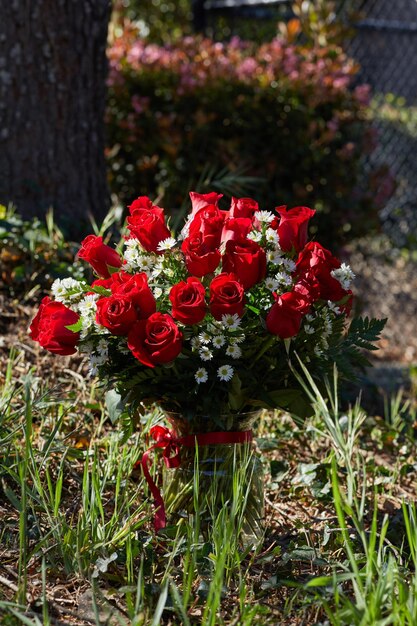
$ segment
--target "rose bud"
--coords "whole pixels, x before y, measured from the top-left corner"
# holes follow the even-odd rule
[[[266,325],[268,330],[271,334],[279,336],[282,339],[290,338],[298,334],[303,317],[309,311],[310,303],[302,295],[294,291],[287,292],[276,298],[276,302],[271,308],[266,317]]]
[[[138,317],[134,304],[130,298],[119,294],[101,298],[97,302],[97,307],[96,320],[98,324],[108,329],[114,335],[118,336],[127,335],[133,323],[137,321]]]
[[[246,239],[241,241],[228,240],[222,262],[222,266],[225,272],[234,273],[242,284],[244,289],[248,289],[263,279],[266,274],[266,254],[264,249],[257,243],[251,240]]]
[[[189,273],[198,277],[202,277],[215,271],[219,264],[221,259],[220,251],[217,248],[212,250],[207,242],[203,241],[203,236],[199,232],[191,236],[187,237],[183,242],[181,248],[185,256],[185,262]]]
[[[165,223],[164,210],[157,206],[152,204],[148,197],[140,197],[129,206],[131,215],[127,220],[128,226],[132,237],[138,239],[140,243],[147,252],[158,252],[158,244],[171,236],[171,234]]]
[[[257,202],[251,198],[238,198],[232,197],[230,211],[229,213],[230,217],[239,218],[249,218],[252,220],[255,212],[259,210],[259,206]]]
[[[304,248],[308,238],[308,222],[314,215],[316,211],[306,207],[295,207],[289,210],[284,207],[277,207],[276,211],[280,216],[279,224],[277,230],[279,238],[280,246],[284,251],[290,251],[294,248],[298,252]]]
[[[217,206],[219,201],[223,196],[223,194],[219,194],[215,192],[210,192],[206,194],[200,194],[193,191],[189,193],[192,205],[192,210],[191,215],[194,216],[201,209],[208,205],[212,205]]]
[[[347,291],[343,289],[339,281],[331,275],[332,271],[339,268],[341,264],[339,260],[331,254],[331,252],[316,242],[309,242],[299,254],[296,264],[296,277],[300,282],[305,277],[309,275],[315,278],[319,284],[320,288],[320,299],[324,300],[328,300],[336,302],[342,299],[347,295]]]
[[[69,330],[66,326],[71,326],[77,323],[79,319],[79,315],[61,303],[52,300],[48,297],[44,297],[41,303],[38,311],[30,326],[30,335],[33,340],[38,342],[45,349],[53,353],[65,356],[74,354],[80,337],[80,333]]]
[[[78,253],[78,257],[88,262],[97,274],[102,278],[109,278],[111,274],[109,268],[117,269],[122,266],[122,261],[118,253],[113,249],[103,243],[102,238],[94,235],[89,235],[82,241],[80,249]]]

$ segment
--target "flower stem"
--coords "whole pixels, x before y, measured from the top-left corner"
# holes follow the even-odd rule
[[[254,358],[249,368],[250,370],[253,366],[263,355],[273,344],[276,340],[276,336],[272,334],[264,344],[261,349]]]

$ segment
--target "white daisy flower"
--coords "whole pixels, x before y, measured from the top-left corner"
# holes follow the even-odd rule
[[[323,351],[320,347],[319,345],[316,345],[314,349],[314,353],[317,357],[321,357],[323,355]]]
[[[241,322],[241,319],[238,314],[224,314],[221,319],[222,323],[224,327],[230,330],[234,330],[238,328]]]
[[[146,272],[150,272],[155,265],[155,260],[154,258],[149,256],[141,255],[138,259],[138,265],[141,270]]]
[[[268,228],[266,232],[266,240],[267,242],[275,245],[276,247],[279,243],[279,238],[278,234],[274,229],[270,228]]]
[[[276,279],[280,285],[288,286],[292,285],[292,277],[288,274],[284,272],[278,272],[275,276]]]
[[[285,268],[289,273],[293,273],[295,271],[296,267],[296,265],[294,261],[290,259],[284,258],[283,260],[282,258],[282,263]]]
[[[180,233],[180,239],[184,239],[188,237],[189,233],[190,226],[192,221],[193,221],[193,216],[189,216]]]
[[[202,346],[201,341],[199,337],[193,337],[190,342],[193,350],[197,350]]]
[[[341,310],[334,302],[330,301],[328,301],[327,304],[328,308],[336,315],[340,315],[341,314]]]
[[[56,301],[64,303],[70,303],[81,296],[84,292],[84,289],[80,283],[76,280],[70,277],[62,279],[56,279],[51,287],[51,291]]]
[[[212,359],[213,357],[213,352],[206,346],[202,346],[199,351],[200,358],[204,361],[208,361]]]
[[[242,350],[238,346],[234,344],[230,344],[227,348],[226,351],[226,355],[230,356],[234,359],[236,359],[240,358],[242,354]]]
[[[254,214],[254,218],[260,222],[263,223],[271,223],[275,218],[274,214],[272,212],[268,211],[256,211]]]
[[[234,372],[234,368],[229,365],[223,365],[218,368],[217,372],[218,378],[222,381],[228,382],[232,379]]]
[[[200,368],[196,371],[195,375],[195,379],[198,384],[207,382],[208,378],[208,373],[206,369],[204,368]]]
[[[322,334],[321,341],[321,346],[324,350],[328,349],[329,345],[329,344],[326,337],[323,335]]]
[[[224,345],[225,341],[225,338],[223,334],[218,334],[220,335],[215,335],[212,340],[212,343],[215,348],[220,348]]]
[[[324,321],[324,332],[327,336],[331,334],[332,330],[332,323],[330,319],[326,318]]]
[[[247,235],[247,239],[249,239],[257,243],[259,243],[262,239],[262,233],[259,231],[252,231]]]
[[[242,335],[238,335],[229,338],[229,344],[232,345],[237,345],[241,343],[245,340],[245,336],[243,333]]]
[[[199,337],[200,344],[209,344],[211,340],[211,337],[207,332],[203,331],[203,332],[199,334],[198,339]]]
[[[80,315],[86,317],[91,316],[95,317],[96,312],[97,308],[97,301],[99,298],[99,294],[88,294],[79,302],[77,308]]]
[[[348,290],[355,276],[350,266],[344,263],[343,262],[340,268],[332,271],[331,274],[335,279],[339,281],[343,289]]]
[[[283,251],[277,248],[275,250],[271,250],[267,252],[267,260],[275,265],[280,265],[282,262],[282,257]]]
[[[169,237],[159,242],[157,246],[157,250],[161,252],[169,250],[173,248],[176,244],[177,243],[176,239],[172,237]]]
[[[305,317],[305,319],[307,322],[311,322],[314,321],[315,317],[315,316],[311,314],[307,314]]]
[[[162,288],[155,286],[157,287],[153,287],[152,291],[155,298],[155,299],[159,299],[162,296],[163,292]]]
[[[311,326],[309,324],[305,324],[304,327],[304,331],[308,334],[313,334],[315,331],[315,329]]]
[[[271,291],[275,291],[277,290],[279,286],[279,282],[277,279],[270,277],[268,278],[266,278],[264,282],[266,288]]]

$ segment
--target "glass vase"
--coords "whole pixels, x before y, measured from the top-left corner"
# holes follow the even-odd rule
[[[163,493],[168,525],[178,525],[183,519],[198,525],[203,538],[207,540],[216,524],[227,524],[234,529],[234,534],[245,547],[258,545],[263,536],[264,500],[264,485],[262,464],[254,449],[252,441],[243,443],[213,443],[180,448],[180,466],[175,468],[163,467]],[[206,433],[219,433],[219,427],[207,418],[195,418],[191,423],[179,414],[169,413],[167,417],[177,438]],[[216,422],[228,425],[228,433],[241,433],[250,430],[259,413],[255,412]]]

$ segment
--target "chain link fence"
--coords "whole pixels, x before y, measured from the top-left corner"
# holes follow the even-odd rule
[[[386,165],[393,176],[388,173],[380,195],[388,197],[380,213],[383,228],[396,246],[417,249],[417,161],[415,157],[417,133],[417,0],[358,0],[350,1],[340,0],[340,9],[336,19],[347,21],[353,4],[358,18],[351,24],[353,36],[345,42],[345,49],[361,66],[356,80],[357,84],[368,84],[372,87],[375,121],[376,147],[364,166],[370,170]],[[216,37],[216,25],[219,19],[227,22],[231,35],[242,18],[259,22],[287,20],[294,16],[291,10],[291,0],[194,0],[195,16],[199,17],[195,24],[197,29],[206,31]]]
[[[377,137],[376,148],[369,159],[371,165],[387,163],[395,180],[396,189],[380,212],[384,230],[397,247],[417,248],[417,160],[415,156],[417,131],[417,0],[362,0],[359,8],[362,18],[355,25],[355,35],[346,44],[347,52],[361,65],[357,81],[371,86],[374,97],[375,126]],[[387,186],[392,182],[387,179]]]

